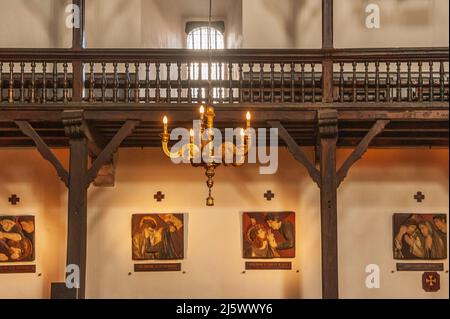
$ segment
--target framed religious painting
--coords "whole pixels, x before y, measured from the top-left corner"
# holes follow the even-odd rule
[[[184,258],[184,221],[183,214],[134,214],[132,217],[132,260],[175,260]]]
[[[243,257],[257,259],[280,258],[295,258],[295,213],[291,212],[245,212],[243,215]]]
[[[19,262],[25,262],[34,261],[35,257],[35,223],[34,216],[0,216],[0,263]]]
[[[444,214],[409,214],[399,213],[393,215],[393,249],[394,259],[413,260],[422,260],[447,259],[447,216]]]

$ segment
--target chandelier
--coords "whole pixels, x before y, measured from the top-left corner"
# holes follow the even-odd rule
[[[222,164],[226,166],[231,163],[234,167],[242,165],[251,145],[251,139],[250,126],[251,116],[250,112],[246,112],[246,129],[240,129],[236,144],[231,141],[214,141],[214,122],[215,114],[213,106],[205,106],[204,102],[199,108],[200,117],[198,130],[191,128],[189,132],[189,143],[186,143],[173,152],[169,148],[170,135],[168,131],[168,119],[165,115],[163,119],[162,149],[167,156],[172,159],[180,159],[191,164],[194,167],[204,167],[207,179],[208,195],[206,202],[206,206],[214,206],[214,199],[212,196],[211,191],[214,184],[215,168]]]

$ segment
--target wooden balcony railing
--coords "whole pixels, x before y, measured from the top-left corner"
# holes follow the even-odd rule
[[[88,103],[178,103],[197,103],[210,97],[213,102],[230,104],[241,103],[314,103],[322,101],[324,81],[330,81],[332,85],[332,101],[339,103],[449,102],[449,59],[448,48],[410,48],[406,49],[346,49],[326,50],[223,50],[214,52],[166,49],[139,50],[91,49],[76,51],[60,49],[56,50],[0,49],[0,104],[5,105],[13,104]],[[333,73],[322,72],[325,59],[332,62]],[[332,78],[324,78],[324,74],[331,74]]]

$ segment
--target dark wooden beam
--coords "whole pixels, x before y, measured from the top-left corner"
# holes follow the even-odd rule
[[[15,121],[16,124],[23,133],[33,140],[39,152],[45,160],[49,161],[55,169],[59,177],[67,188],[69,184],[69,174],[47,145],[42,139],[39,135],[27,121]]]
[[[73,28],[72,51],[78,51],[83,50],[85,45],[85,0],[73,0],[73,4],[79,8],[80,14],[79,28]],[[81,102],[82,100],[84,82],[83,75],[83,65],[82,61],[74,59],[72,62],[73,83],[72,92],[72,102]]]
[[[351,154],[345,161],[337,173],[337,178],[336,182],[338,188],[347,175],[349,170],[353,164],[361,158],[368,149],[370,142],[379,134],[384,131],[385,126],[391,121],[387,120],[378,120],[372,127],[365,137],[361,141],[356,148]]]
[[[65,127],[65,131],[70,140],[69,186],[68,203],[68,228],[67,251],[67,265],[75,265],[79,267],[80,280],[78,289],[76,289],[76,299],[85,299],[86,273],[87,226],[87,188],[84,183],[84,178],[87,172],[88,152],[87,140],[83,130],[83,111],[68,111],[63,113],[63,123]]]
[[[278,129],[278,134],[281,139],[285,142],[289,150],[295,159],[299,162],[307,169],[308,173],[314,182],[321,188],[320,173],[315,167],[308,159],[295,141],[279,121],[268,121],[268,124],[272,127]]]
[[[85,26],[85,0],[73,0],[73,5],[78,7],[80,15],[79,28],[73,28],[72,47],[72,49],[76,50],[80,50],[84,48]]]
[[[98,132],[92,124],[87,122],[88,121],[84,121],[83,125],[85,126],[84,128],[86,137],[88,142],[89,155],[93,158],[95,158],[99,155],[106,144],[105,138]]]
[[[322,295],[324,299],[337,299],[339,296],[338,283],[338,275],[337,220],[337,199],[336,176],[336,149],[338,129],[337,128],[338,119],[336,110],[324,110],[318,112],[318,121],[320,140],[320,166],[321,186],[320,190],[321,204],[321,239],[322,261]]]
[[[111,162],[113,156],[125,138],[129,136],[134,130],[139,123],[139,121],[133,120],[129,120],[125,122],[125,123],[117,133],[102,151],[96,159],[90,169],[88,170],[84,179],[84,185],[86,188],[93,182],[102,166],[103,166]]]
[[[325,49],[333,49],[334,45],[333,36],[333,0],[322,0],[322,48]]]

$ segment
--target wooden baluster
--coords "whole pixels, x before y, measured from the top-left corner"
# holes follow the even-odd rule
[[[339,86],[339,92],[340,102],[343,103],[344,101],[344,62],[341,62],[339,63],[340,67]]]
[[[43,70],[42,91],[42,103],[46,104],[47,100],[47,64],[46,62],[43,62]]]
[[[151,63],[147,62],[145,64],[145,72],[146,76],[145,83],[145,103],[149,103],[150,101],[150,64]]]
[[[67,103],[68,101],[68,66],[67,62],[64,62],[63,65],[63,103]]]
[[[397,102],[401,102],[402,100],[402,96],[401,89],[402,85],[401,80],[401,62],[398,61],[396,64],[397,70],[397,88],[396,92],[397,96]]]
[[[377,104],[380,100],[380,78],[379,65],[379,61],[376,61],[375,64],[375,102],[377,102]]]
[[[160,80],[160,62],[156,62],[155,66],[156,70],[156,76],[155,83],[156,81],[155,98],[157,104],[158,102],[159,104],[161,95],[160,88],[161,85]]]
[[[433,67],[433,63],[431,60],[429,63],[429,97],[429,101],[432,102],[434,101],[434,78]]]
[[[129,62],[125,63],[125,86],[124,90],[125,96],[125,103],[129,103],[130,101],[130,87],[131,85],[129,69]]]
[[[36,101],[36,63],[33,61],[31,64],[31,88],[29,96],[30,103],[35,103]]]
[[[113,80],[113,103],[117,103],[118,101],[118,90],[119,86],[118,73],[118,64],[117,62],[113,62],[113,75],[114,79]]]
[[[356,74],[357,64],[354,60],[352,63],[352,73],[353,71],[352,82],[353,91],[352,98],[353,102],[357,102],[358,99],[357,94],[357,76]]]
[[[264,101],[264,63],[260,63],[259,68],[260,66],[259,79],[259,102],[263,103]]]
[[[368,102],[369,98],[368,96],[369,92],[369,81],[368,68],[369,64],[366,60],[366,62],[364,62],[365,69],[364,82],[364,98],[365,102]]]
[[[135,74],[134,93],[134,101],[135,103],[139,103],[140,101],[140,77],[139,73],[140,71],[140,63],[136,62],[135,65]]]
[[[198,69],[198,75],[197,79],[199,84],[198,83],[197,94],[197,100],[199,103],[202,99],[203,91],[203,85],[201,84],[203,76],[202,69],[203,71],[203,64],[201,63],[197,63]]]
[[[284,63],[280,63],[281,83],[281,102],[284,103],[285,99],[284,93],[285,89],[285,81],[284,76],[285,78],[284,69]]]
[[[407,63],[407,98],[408,102],[412,102],[412,87],[411,70],[411,63],[409,60]]]
[[[106,90],[107,86],[106,69],[106,63],[104,62],[101,63],[102,69],[102,80],[101,95],[101,99],[102,103],[105,103],[106,101]]]
[[[311,66],[312,85],[312,102],[315,103],[316,101],[316,88],[315,71],[315,63],[312,63]]]
[[[14,63],[10,62],[9,66],[10,68],[9,86],[8,95],[8,102],[10,103],[14,103],[15,98],[14,97]]]
[[[230,61],[228,64],[228,83],[229,81],[228,88],[228,103],[230,104],[234,103],[233,90],[233,65]]]
[[[301,102],[304,103],[305,101],[305,64],[303,63],[301,63]]]
[[[3,73],[3,62],[0,61],[0,105],[3,101],[3,75],[2,77]]]
[[[223,67],[223,63],[219,62],[218,65],[219,71],[218,69],[219,75],[218,74],[219,83],[219,87],[218,91],[219,99],[219,103],[223,103],[223,87],[222,83],[223,77],[223,73],[222,69]]]
[[[441,61],[440,64],[440,75],[439,79],[440,87],[440,100],[441,102],[445,102],[445,85],[444,87],[445,75],[444,62]]]
[[[21,74],[20,81],[20,102],[23,103],[24,103],[25,99],[24,88],[24,81],[25,83],[24,76],[24,72],[25,64],[26,63],[22,62],[20,64],[20,70]]]
[[[250,90],[250,102],[253,103],[254,101],[253,83],[253,67],[254,65],[251,61],[249,64],[249,72]]]
[[[391,87],[390,70],[390,62],[386,62],[386,100],[389,104],[391,101],[391,92],[390,85]]]
[[[271,94],[271,101],[272,103],[275,102],[275,95],[274,78],[274,63],[271,63],[270,66],[270,76]]]
[[[167,103],[171,103],[171,75],[170,77],[171,63],[169,62],[166,63],[167,76],[167,80],[166,97],[166,101]]]
[[[191,73],[193,70],[191,72],[192,65],[191,63],[187,63],[187,98],[189,104],[193,103],[192,102],[192,96],[191,79]]]
[[[182,93],[182,89],[181,72],[181,62],[177,62],[177,103],[181,103]]]
[[[92,103],[94,102],[94,93],[95,79],[94,66],[94,62],[90,62],[90,78],[89,95],[89,102]]]
[[[295,63],[293,62],[291,63],[290,74],[291,92],[291,100],[290,98],[291,103],[295,103]]]
[[[419,90],[419,102],[423,102],[423,76],[422,61],[420,61],[418,62],[419,74],[418,82]]]
[[[239,68],[239,102],[242,103],[243,103],[244,98],[243,95],[243,64],[241,63],[240,62],[238,66]]]
[[[54,103],[56,103],[58,100],[58,77],[57,62],[54,62],[53,65],[53,77],[52,81],[53,87],[53,94],[52,98]]]

